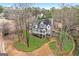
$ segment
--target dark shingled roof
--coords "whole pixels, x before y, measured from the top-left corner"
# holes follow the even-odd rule
[[[46,19],[43,21],[45,25],[51,25],[51,21],[47,19]]]
[[[41,21],[40,22],[39,20],[38,25],[42,22],[46,25],[51,25],[51,21],[47,19]]]

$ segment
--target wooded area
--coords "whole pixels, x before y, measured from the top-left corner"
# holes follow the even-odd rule
[[[15,8],[4,8],[0,7],[0,13],[3,12],[4,14],[5,19],[12,20],[16,21],[15,22],[15,28],[16,28],[13,33],[14,33],[17,38],[13,40],[20,42],[21,43],[19,43],[16,45],[19,49],[18,44],[26,45],[25,46],[25,48],[30,48],[30,45],[32,44],[29,43],[31,39],[34,39],[35,38],[39,40],[40,41],[39,39],[46,40],[45,42],[48,41],[48,42],[52,40],[49,39],[55,37],[57,38],[57,45],[59,45],[59,49],[61,52],[64,51],[64,47],[66,43],[63,43],[67,41],[73,42],[75,43],[72,43],[74,44],[70,43],[68,44],[72,44],[72,45],[75,44],[75,49],[74,47],[73,55],[79,55],[79,39],[78,41],[79,37],[79,6],[77,5],[73,6],[72,4],[67,4],[63,3],[59,4],[60,8],[50,7],[52,8],[48,9],[37,7],[31,7],[35,4],[29,3],[17,3],[16,5],[15,3],[13,7]],[[36,23],[36,27],[37,29],[40,23],[41,25],[41,21],[43,24],[44,20],[49,20],[46,23],[48,22],[52,24],[44,25],[47,26],[49,25],[49,27],[45,28],[43,26],[44,30],[50,29],[51,33],[51,35],[47,35],[46,33],[48,32],[45,33],[45,35],[42,34],[38,35],[39,33],[35,35],[35,34],[32,33],[34,24],[35,21]],[[3,30],[2,28],[3,37],[6,37],[4,36],[9,35],[9,32],[8,23],[4,24],[3,25]],[[63,55],[63,53],[60,53],[60,55]],[[37,31],[40,30],[39,28]],[[39,32],[41,32],[43,33],[44,31],[43,32],[41,31]],[[52,45],[53,44],[49,45],[52,46]],[[41,45],[40,43],[39,46]],[[26,51],[29,49],[25,50]],[[34,38],[31,38],[32,37]]]

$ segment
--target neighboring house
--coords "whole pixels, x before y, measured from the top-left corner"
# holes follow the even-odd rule
[[[45,35],[51,35],[52,34],[51,29],[51,21],[47,19],[44,20],[40,21],[38,21],[34,22],[32,28],[32,34]]]

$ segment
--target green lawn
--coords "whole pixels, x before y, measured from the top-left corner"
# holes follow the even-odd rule
[[[69,39],[70,40],[64,40],[63,43],[64,52],[68,52],[72,50],[73,46],[73,42]]]
[[[45,39],[41,39],[35,36],[30,35],[29,38],[29,47],[25,47],[27,46],[25,45],[21,42],[16,41],[15,43],[14,41],[14,46],[19,50],[26,51],[30,52],[40,47],[46,42],[49,41]],[[24,35],[26,35],[25,32]]]
[[[73,43],[71,39],[68,39],[67,35],[66,37],[67,33],[61,33],[63,34],[59,37],[61,37],[60,41],[62,44],[64,52],[68,52],[72,50],[73,46]],[[49,44],[49,47],[54,50],[55,53],[58,54],[60,50],[56,47],[56,42],[53,42]],[[57,40],[58,40],[58,39],[57,38]]]
[[[68,38],[67,33],[66,32],[62,32],[61,36],[61,40],[64,52],[68,52],[72,50],[73,46],[73,44],[72,39]]]
[[[56,45],[56,42],[51,42],[50,44],[49,42],[49,47],[53,50],[56,55],[59,53],[59,50]]]

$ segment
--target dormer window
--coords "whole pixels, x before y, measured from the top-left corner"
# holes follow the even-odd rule
[[[50,29],[50,25],[49,26],[48,24],[47,29]]]
[[[39,23],[42,24],[43,24],[43,22]]]
[[[34,28],[37,28],[39,26],[35,25]]]

